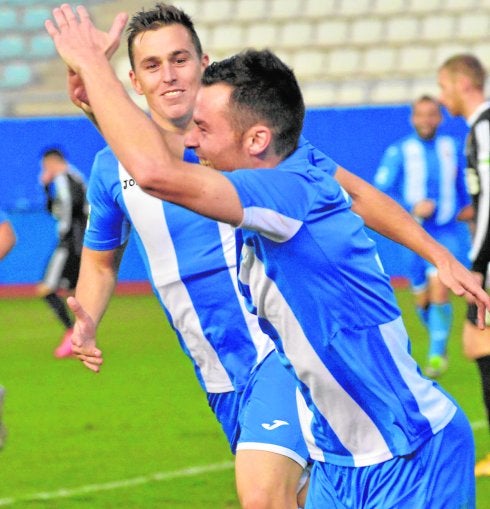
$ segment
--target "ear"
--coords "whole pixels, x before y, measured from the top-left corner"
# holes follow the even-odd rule
[[[209,63],[209,58],[208,54],[203,54],[202,58],[201,59],[201,72],[205,72],[203,71],[208,67]]]
[[[129,77],[133,88],[138,95],[143,95],[143,91],[133,69],[132,68],[129,72]]]
[[[457,73],[455,81],[456,89],[460,91],[461,92],[465,92],[472,88],[472,84],[470,78],[464,74],[460,73]]]
[[[272,133],[269,127],[264,125],[256,124],[247,130],[244,136],[245,144],[249,154],[256,157],[261,155],[265,153],[269,148],[271,144],[272,140]]]

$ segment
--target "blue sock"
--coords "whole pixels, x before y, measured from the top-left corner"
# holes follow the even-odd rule
[[[430,342],[429,351],[429,357],[436,356],[442,356],[446,355],[447,344],[451,327],[453,312],[452,305],[449,303],[437,304],[431,303],[428,312],[428,325]]]
[[[422,322],[425,327],[428,328],[428,321],[429,311],[430,305],[424,306],[424,307],[416,305],[416,311],[418,316]]]

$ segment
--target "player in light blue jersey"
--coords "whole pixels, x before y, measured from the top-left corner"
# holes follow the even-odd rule
[[[361,219],[350,211],[350,199],[325,171],[311,164],[309,147],[297,148],[305,109],[294,74],[271,53],[250,51],[206,68],[194,111],[195,128],[187,134],[187,144],[196,148],[197,154],[218,169],[254,168],[224,175],[205,166],[187,164],[173,155],[162,135],[128,97],[105,56],[106,42],[94,31],[84,8],[78,8],[79,20],[67,4],[53,11],[56,23],[48,22],[46,26],[66,64],[81,76],[100,128],[127,170],[147,192],[217,220],[240,226],[243,237],[239,278],[242,291],[251,310],[256,312],[263,328],[272,338],[283,362],[296,379],[302,394],[298,401],[305,434],[310,440],[310,453],[318,460],[314,466],[306,507],[380,507],[380,499],[388,507],[474,507],[473,446],[471,430],[462,410],[433,382],[422,377],[409,353],[409,344],[387,276],[382,272],[373,242],[366,236]],[[467,272],[463,286],[488,307],[489,299]],[[451,484],[444,483],[446,471],[451,472]]]
[[[192,362],[197,377],[236,457],[237,492],[244,508],[260,507],[297,508],[297,492],[303,482],[300,478],[308,460],[308,451],[302,435],[296,408],[296,383],[280,363],[270,339],[261,331],[257,318],[247,311],[239,294],[236,273],[236,252],[234,229],[227,224],[218,223],[171,203],[163,202],[143,192],[107,147],[96,156],[89,184],[90,221],[85,235],[81,269],[75,297],[94,321],[94,329],[85,337],[82,348],[74,348],[75,353],[84,352],[87,344],[95,344],[95,330],[107,305],[115,283],[118,262],[132,229],[154,291],[177,335],[182,348]],[[208,62],[191,21],[183,12],[172,6],[157,4],[153,9],[137,13],[131,20],[128,31],[128,46],[131,64],[130,76],[135,90],[145,96],[153,119],[162,129],[175,151],[188,161],[199,162],[193,151],[184,151],[183,137],[190,126],[194,102],[202,71]],[[72,73],[70,93],[76,103],[76,77]],[[85,362],[91,369],[99,370],[98,359]],[[77,320],[75,340],[83,322]],[[87,104],[77,103],[89,112]]]
[[[420,96],[413,104],[411,118],[414,132],[395,142],[386,149],[374,179],[375,185],[395,199],[420,222],[425,229],[468,267],[470,240],[469,229],[457,222],[470,220],[473,214],[470,198],[465,186],[464,173],[465,166],[464,155],[456,139],[450,136],[436,134],[442,119],[440,105],[432,96]],[[409,252],[408,259],[411,285],[418,314],[428,331],[430,342],[426,374],[432,377],[440,376],[447,368],[447,342],[449,337],[453,313],[448,291],[437,276],[437,269],[413,252]]]
[[[472,444],[468,424],[455,405],[431,382],[421,377],[406,350],[408,346],[386,277],[370,258],[374,253],[356,215],[339,222],[339,229],[322,236],[318,222],[333,221],[350,213],[347,198],[324,170],[314,167],[310,147],[303,146],[284,166],[285,172],[270,170],[274,176],[278,172],[279,193],[270,187],[270,209],[263,211],[260,202],[266,194],[263,189],[253,189],[255,177],[245,184],[244,191],[257,196],[259,206],[253,205],[247,211],[247,227],[259,230],[253,253],[256,260],[269,258],[272,276],[295,288],[294,317],[309,316],[311,283],[303,300],[299,297],[305,283],[300,270],[293,272],[285,269],[285,257],[275,257],[270,247],[280,244],[278,254],[287,254],[297,268],[296,254],[304,253],[305,274],[311,274],[314,261],[304,245],[296,253],[289,242],[302,227],[300,218],[289,218],[286,213],[305,210],[318,238],[307,238],[323,267],[330,247],[343,244],[345,235],[353,237],[352,252],[347,242],[339,266],[348,269],[335,275],[356,297],[353,323],[373,320],[372,340],[375,353],[383,355],[386,365],[377,359],[373,365],[382,367],[372,392],[373,408],[367,408],[368,401],[354,401],[355,392],[369,394],[370,387],[355,386],[358,377],[349,375],[360,369],[354,353],[350,363],[344,358],[345,373],[322,372],[321,364],[328,365],[328,343],[336,343],[331,354],[342,353],[342,337],[349,339],[347,332],[317,315],[316,333],[306,341],[298,319],[289,330],[287,319],[282,323],[281,300],[267,301],[275,284],[273,279],[260,281],[260,272],[249,271],[253,278],[242,281],[242,291],[255,287],[258,291],[252,304],[268,316],[258,317],[264,329],[271,333],[287,367],[296,375],[306,402],[304,432],[326,449],[310,448],[313,453],[326,459],[340,478],[332,486],[333,473],[325,477],[321,466],[316,465],[309,507],[361,506],[352,497],[367,499],[378,507],[381,499],[399,507],[421,506],[421,500],[447,507],[449,499],[456,504],[463,500],[472,506],[474,480],[468,475]],[[149,119],[131,102],[106,59],[106,38],[93,27],[84,8],[78,8],[79,20],[67,4],[53,11],[56,23],[48,22],[47,29],[68,66],[82,78],[99,125],[124,165],[142,188],[160,198],[179,203],[201,214],[235,225],[243,220],[244,210],[237,193],[241,186],[238,178],[235,186],[221,174],[204,166],[189,165],[168,150],[168,141]],[[212,66],[214,70],[231,65],[229,79],[241,78],[232,65],[252,56],[245,85],[253,95],[237,105],[231,98],[232,85],[222,79],[206,85],[199,93],[194,119],[197,127],[188,134],[188,143],[199,148],[198,154],[218,168],[275,168],[295,148],[303,116],[291,115],[289,109],[304,113],[303,102],[295,81],[280,62],[267,52],[251,54]],[[490,305],[490,300],[465,269],[433,241],[436,253],[431,258],[451,267],[452,287],[460,294],[469,293],[478,299],[480,323],[483,319],[483,308]],[[331,296],[325,294],[325,315],[342,322],[344,315],[335,311],[345,307],[338,299],[336,287]],[[452,478],[460,494],[451,488],[442,494],[440,465],[453,469]],[[298,340],[304,347],[297,357],[285,355],[284,344],[292,342],[291,330],[298,334]],[[100,351],[87,345],[85,360],[100,366]],[[268,324],[276,316],[280,317],[277,325],[286,325],[286,338],[277,336]],[[364,348],[360,351],[367,366],[373,359],[373,352]],[[298,195],[288,192],[281,198],[280,192],[296,182]],[[338,402],[333,398],[325,409],[321,399],[336,394],[342,395]],[[335,383],[351,379],[354,386],[342,388],[347,398]],[[304,209],[301,196],[313,198],[311,210]],[[366,261],[370,268],[365,282],[359,267]],[[321,356],[319,365],[308,344],[317,346]],[[408,457],[399,457],[400,451],[418,446]],[[237,175],[259,173],[269,183],[268,171],[256,172],[247,171]],[[338,332],[339,342],[323,335],[333,330]],[[384,490],[378,488],[388,477],[394,485]],[[407,402],[410,411],[400,414],[400,402]],[[344,467],[332,461],[338,457],[348,458]],[[386,328],[375,321],[394,317]],[[306,384],[297,376],[306,365]],[[353,327],[352,336],[362,338],[363,332]],[[292,180],[286,175],[291,160],[293,164]],[[435,417],[432,413],[436,406],[445,416]],[[399,402],[391,408],[381,395],[391,397],[389,403]],[[323,157],[323,164],[334,168],[335,164]],[[447,448],[445,442],[454,443],[454,449]],[[375,285],[371,296],[368,282]],[[316,425],[326,418],[325,427]],[[393,375],[395,384],[387,383]],[[283,188],[284,176],[289,185]],[[423,231],[413,229],[423,237]],[[309,361],[302,364],[301,356]],[[459,464],[454,465],[458,453]]]

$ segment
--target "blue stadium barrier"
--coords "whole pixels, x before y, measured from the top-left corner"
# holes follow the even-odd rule
[[[0,120],[0,153],[2,161],[0,168],[0,178],[4,191],[0,195],[0,206],[10,214],[19,239],[18,245],[0,264],[0,284],[35,283],[40,279],[45,262],[56,242],[54,222],[44,210],[44,193],[38,182],[41,154],[46,147],[58,147],[64,151],[68,159],[88,177],[94,156],[104,145],[104,141],[96,129],[83,117],[62,118],[8,119]],[[321,108],[309,110],[306,115],[304,134],[308,139],[342,166],[371,182],[382,154],[387,145],[410,130],[408,105],[394,107]],[[386,270],[392,276],[405,276],[405,249],[371,231],[378,244],[380,255]],[[135,247],[135,242],[131,240],[124,256],[120,272],[120,281],[142,281],[146,279],[144,267]],[[462,119],[446,118],[441,130],[462,140],[468,131]]]

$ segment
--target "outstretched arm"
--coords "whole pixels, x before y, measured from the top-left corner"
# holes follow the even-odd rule
[[[384,236],[412,250],[437,267],[439,277],[444,285],[450,288],[452,292],[459,296],[464,296],[467,300],[476,302],[479,309],[479,327],[484,328],[485,307],[490,310],[490,297],[482,288],[477,278],[469,271],[444,247],[436,241],[414,220],[410,214],[389,197],[362,179],[340,167],[334,176],[353,199],[353,210],[363,218],[367,226]]]

